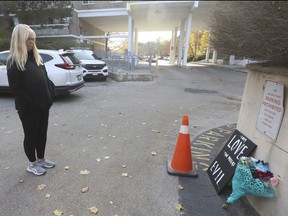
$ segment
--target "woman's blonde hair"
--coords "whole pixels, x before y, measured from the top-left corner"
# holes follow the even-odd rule
[[[10,53],[7,61],[9,66],[11,67],[14,61],[16,64],[18,69],[24,71],[25,69],[25,65],[27,61],[28,56],[28,52],[26,44],[26,42],[29,37],[29,36],[34,38],[35,40],[34,44],[32,49],[34,57],[38,66],[43,64],[42,58],[41,57],[36,46],[36,34],[28,25],[24,24],[19,24],[13,29],[12,33],[10,45]]]

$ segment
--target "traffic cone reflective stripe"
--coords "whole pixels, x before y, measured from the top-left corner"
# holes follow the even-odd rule
[[[197,170],[193,168],[192,156],[191,152],[190,139],[189,129],[188,124],[189,126],[188,116],[184,115],[183,118],[178,137],[175,150],[173,156],[172,160],[167,162],[167,172],[170,174],[174,175],[191,176],[197,176]]]
[[[185,125],[181,125],[179,133],[182,134],[189,134],[189,130],[188,126]]]

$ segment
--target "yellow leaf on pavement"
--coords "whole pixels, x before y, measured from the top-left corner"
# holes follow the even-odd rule
[[[97,210],[96,206],[91,207],[89,208],[90,212],[90,213],[97,214],[98,212],[98,208]]]
[[[175,209],[178,211],[183,211],[184,209],[182,205],[177,203],[175,205]]]
[[[179,184],[178,186],[177,184],[177,188],[180,190],[183,190],[185,188],[183,186]]]
[[[89,191],[89,187],[85,187],[80,190],[82,191],[80,192],[85,193]]]
[[[151,154],[152,156],[156,156],[158,154],[156,152],[152,151]]]
[[[41,184],[37,186],[37,190],[43,190],[44,189],[46,185],[45,184]]]
[[[87,170],[84,170],[80,171],[81,176],[82,175],[86,175],[90,173],[91,172]]]
[[[46,193],[45,198],[47,198],[47,199],[51,197],[51,194],[47,194]]]
[[[57,209],[53,212],[55,216],[61,216],[63,213],[61,210]]]

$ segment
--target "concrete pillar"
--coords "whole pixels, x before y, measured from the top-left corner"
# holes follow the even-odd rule
[[[206,52],[205,61],[203,62],[208,63],[209,63],[210,47],[209,43],[208,43],[206,48]]]
[[[234,65],[235,63],[235,55],[230,55],[229,58],[229,65]]]
[[[134,46],[134,50],[136,55],[138,55],[138,30],[139,29],[135,28],[135,33]]]
[[[133,23],[134,25],[132,18],[132,17],[130,14],[128,17],[128,52],[133,52]]]
[[[183,53],[183,45],[184,31],[185,19],[183,19],[181,20],[180,33],[180,37],[178,49],[178,56],[177,65],[181,66]]]
[[[188,51],[190,39],[191,28],[192,22],[192,13],[189,13],[187,22],[186,33],[186,40],[184,52],[183,62],[183,66],[186,66],[187,64]]]
[[[214,49],[212,59],[212,63],[215,64],[217,63],[217,51],[215,50]]]
[[[173,64],[175,63],[175,51],[176,49],[175,36],[176,34],[177,35],[177,30],[175,35],[175,32],[176,31],[172,31],[172,35],[170,45],[170,63]]]

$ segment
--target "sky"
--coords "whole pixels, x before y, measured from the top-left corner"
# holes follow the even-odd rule
[[[149,41],[155,41],[158,39],[156,38],[161,38],[161,40],[171,40],[172,32],[170,31],[164,31],[156,32],[152,31],[154,32],[138,32],[138,42],[145,43]]]

